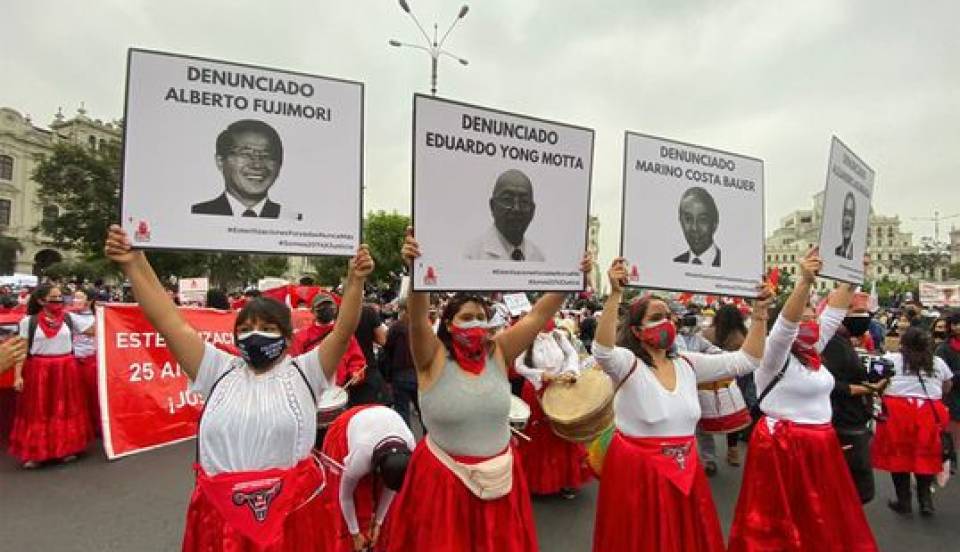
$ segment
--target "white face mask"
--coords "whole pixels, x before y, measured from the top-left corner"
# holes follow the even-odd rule
[[[283,336],[281,334],[273,332],[265,332],[257,330],[250,331],[237,335],[237,340],[239,341],[255,335],[271,339],[281,338]]]
[[[496,326],[492,326],[489,322],[485,320],[474,319],[468,322],[461,323],[457,323],[451,324],[462,330],[467,330],[477,328],[489,329]]]

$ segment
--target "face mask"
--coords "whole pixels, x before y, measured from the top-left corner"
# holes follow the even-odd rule
[[[327,324],[331,322],[335,319],[337,312],[335,306],[326,306],[319,308],[315,311],[315,315],[318,322],[322,324]]]
[[[451,324],[450,328],[452,351],[454,356],[461,368],[473,374],[480,374],[484,368],[485,362],[488,331],[488,323],[479,319],[457,325]]]
[[[947,336],[946,331],[942,330],[934,330],[932,333],[933,337],[937,339],[946,339]]]
[[[672,346],[676,337],[677,331],[676,326],[669,319],[646,324],[640,329],[633,327],[631,329],[635,337],[643,343],[652,348],[666,350]]]
[[[64,310],[64,304],[61,302],[46,302],[43,307],[46,312],[52,316],[58,316],[62,314]]]
[[[843,324],[852,337],[859,337],[868,331],[870,323],[870,317],[866,316],[848,316],[843,319]]]
[[[286,346],[285,338],[281,334],[256,331],[252,331],[237,335],[237,344],[242,356],[253,368],[261,370],[269,366],[281,357],[285,350]]]
[[[816,349],[816,345],[819,340],[820,328],[818,321],[812,320],[800,323],[797,337],[791,347],[791,350],[804,366],[812,370],[819,370],[821,363],[820,355]]]

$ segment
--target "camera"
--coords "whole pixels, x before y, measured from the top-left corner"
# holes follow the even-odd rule
[[[680,322],[681,327],[695,328],[699,325],[699,321],[696,314],[686,314],[681,317]]]
[[[877,355],[873,355],[858,351],[858,355],[862,366],[866,373],[866,381],[874,385],[884,379],[888,379],[894,377],[894,365],[892,361],[882,356]]]

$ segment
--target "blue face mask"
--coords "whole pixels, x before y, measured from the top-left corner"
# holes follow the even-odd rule
[[[282,356],[286,348],[286,340],[282,334],[256,331],[252,331],[237,335],[237,345],[241,352],[242,358],[255,369],[261,370],[271,365]]]

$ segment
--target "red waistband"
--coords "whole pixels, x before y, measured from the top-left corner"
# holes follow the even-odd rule
[[[28,358],[35,358],[49,360],[66,359],[71,358],[75,358],[75,355],[72,353],[66,353],[64,354],[51,355],[39,354],[32,354],[28,355]]]
[[[795,422],[791,420],[773,418],[768,416],[764,416],[757,422],[759,423],[768,419],[774,421],[777,425],[782,424],[791,427],[802,429],[822,431],[833,430],[833,425],[830,423],[811,424]]]
[[[616,434],[632,445],[645,448],[648,447],[660,447],[666,445],[683,445],[694,441],[694,435],[684,436],[655,436],[645,437],[631,436],[623,433],[619,430],[616,430]]]
[[[198,476],[204,478],[214,481],[220,481],[230,479],[236,481],[252,480],[267,477],[275,477],[293,472],[303,472],[316,468],[316,463],[312,457],[308,457],[301,460],[294,466],[287,468],[267,468],[263,470],[239,471],[222,472],[211,476],[207,474],[199,463],[194,463],[194,468]]]

